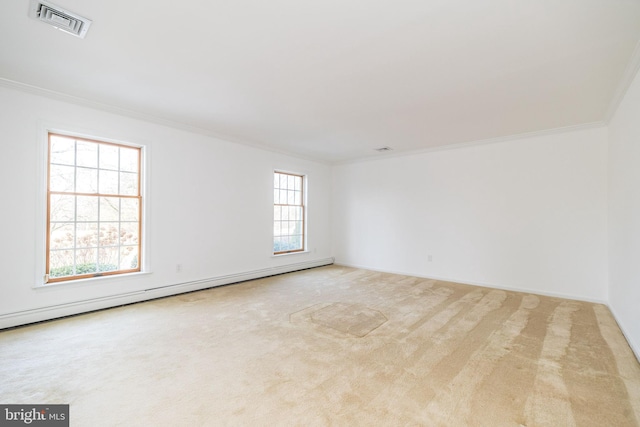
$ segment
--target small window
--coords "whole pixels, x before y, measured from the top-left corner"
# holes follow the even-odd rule
[[[273,250],[274,254],[281,254],[304,251],[305,245],[305,233],[304,176],[280,172],[274,172],[274,233]]]
[[[141,214],[142,210],[141,185],[141,148],[50,133],[48,137],[47,209],[46,268],[46,283],[140,271],[141,259]]]

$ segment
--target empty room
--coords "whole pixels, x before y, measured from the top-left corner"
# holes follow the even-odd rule
[[[0,24],[1,237],[0,242],[0,425],[148,426],[640,426],[640,25],[640,0],[447,1],[181,1],[14,0],[5,2]]]

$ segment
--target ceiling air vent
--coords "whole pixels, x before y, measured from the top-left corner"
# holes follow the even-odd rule
[[[84,39],[92,21],[48,2],[40,0],[31,0],[30,5],[29,16],[34,19],[47,23],[58,29]]]
[[[387,146],[383,147],[377,148],[374,150],[380,152],[385,152],[392,151],[392,148]]]

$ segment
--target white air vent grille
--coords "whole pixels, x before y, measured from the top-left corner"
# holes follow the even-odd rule
[[[40,0],[31,0],[30,7],[29,16],[34,19],[47,23],[63,31],[79,37],[84,38],[92,22],[91,20],[80,16],[74,13],[63,9],[51,3]]]

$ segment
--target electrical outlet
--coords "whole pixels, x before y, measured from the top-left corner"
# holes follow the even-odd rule
[[[176,263],[176,272],[178,273],[182,271],[182,264],[178,263],[177,265]]]
[[[427,258],[428,262],[432,262],[433,260],[433,258],[431,254],[429,254]]]

